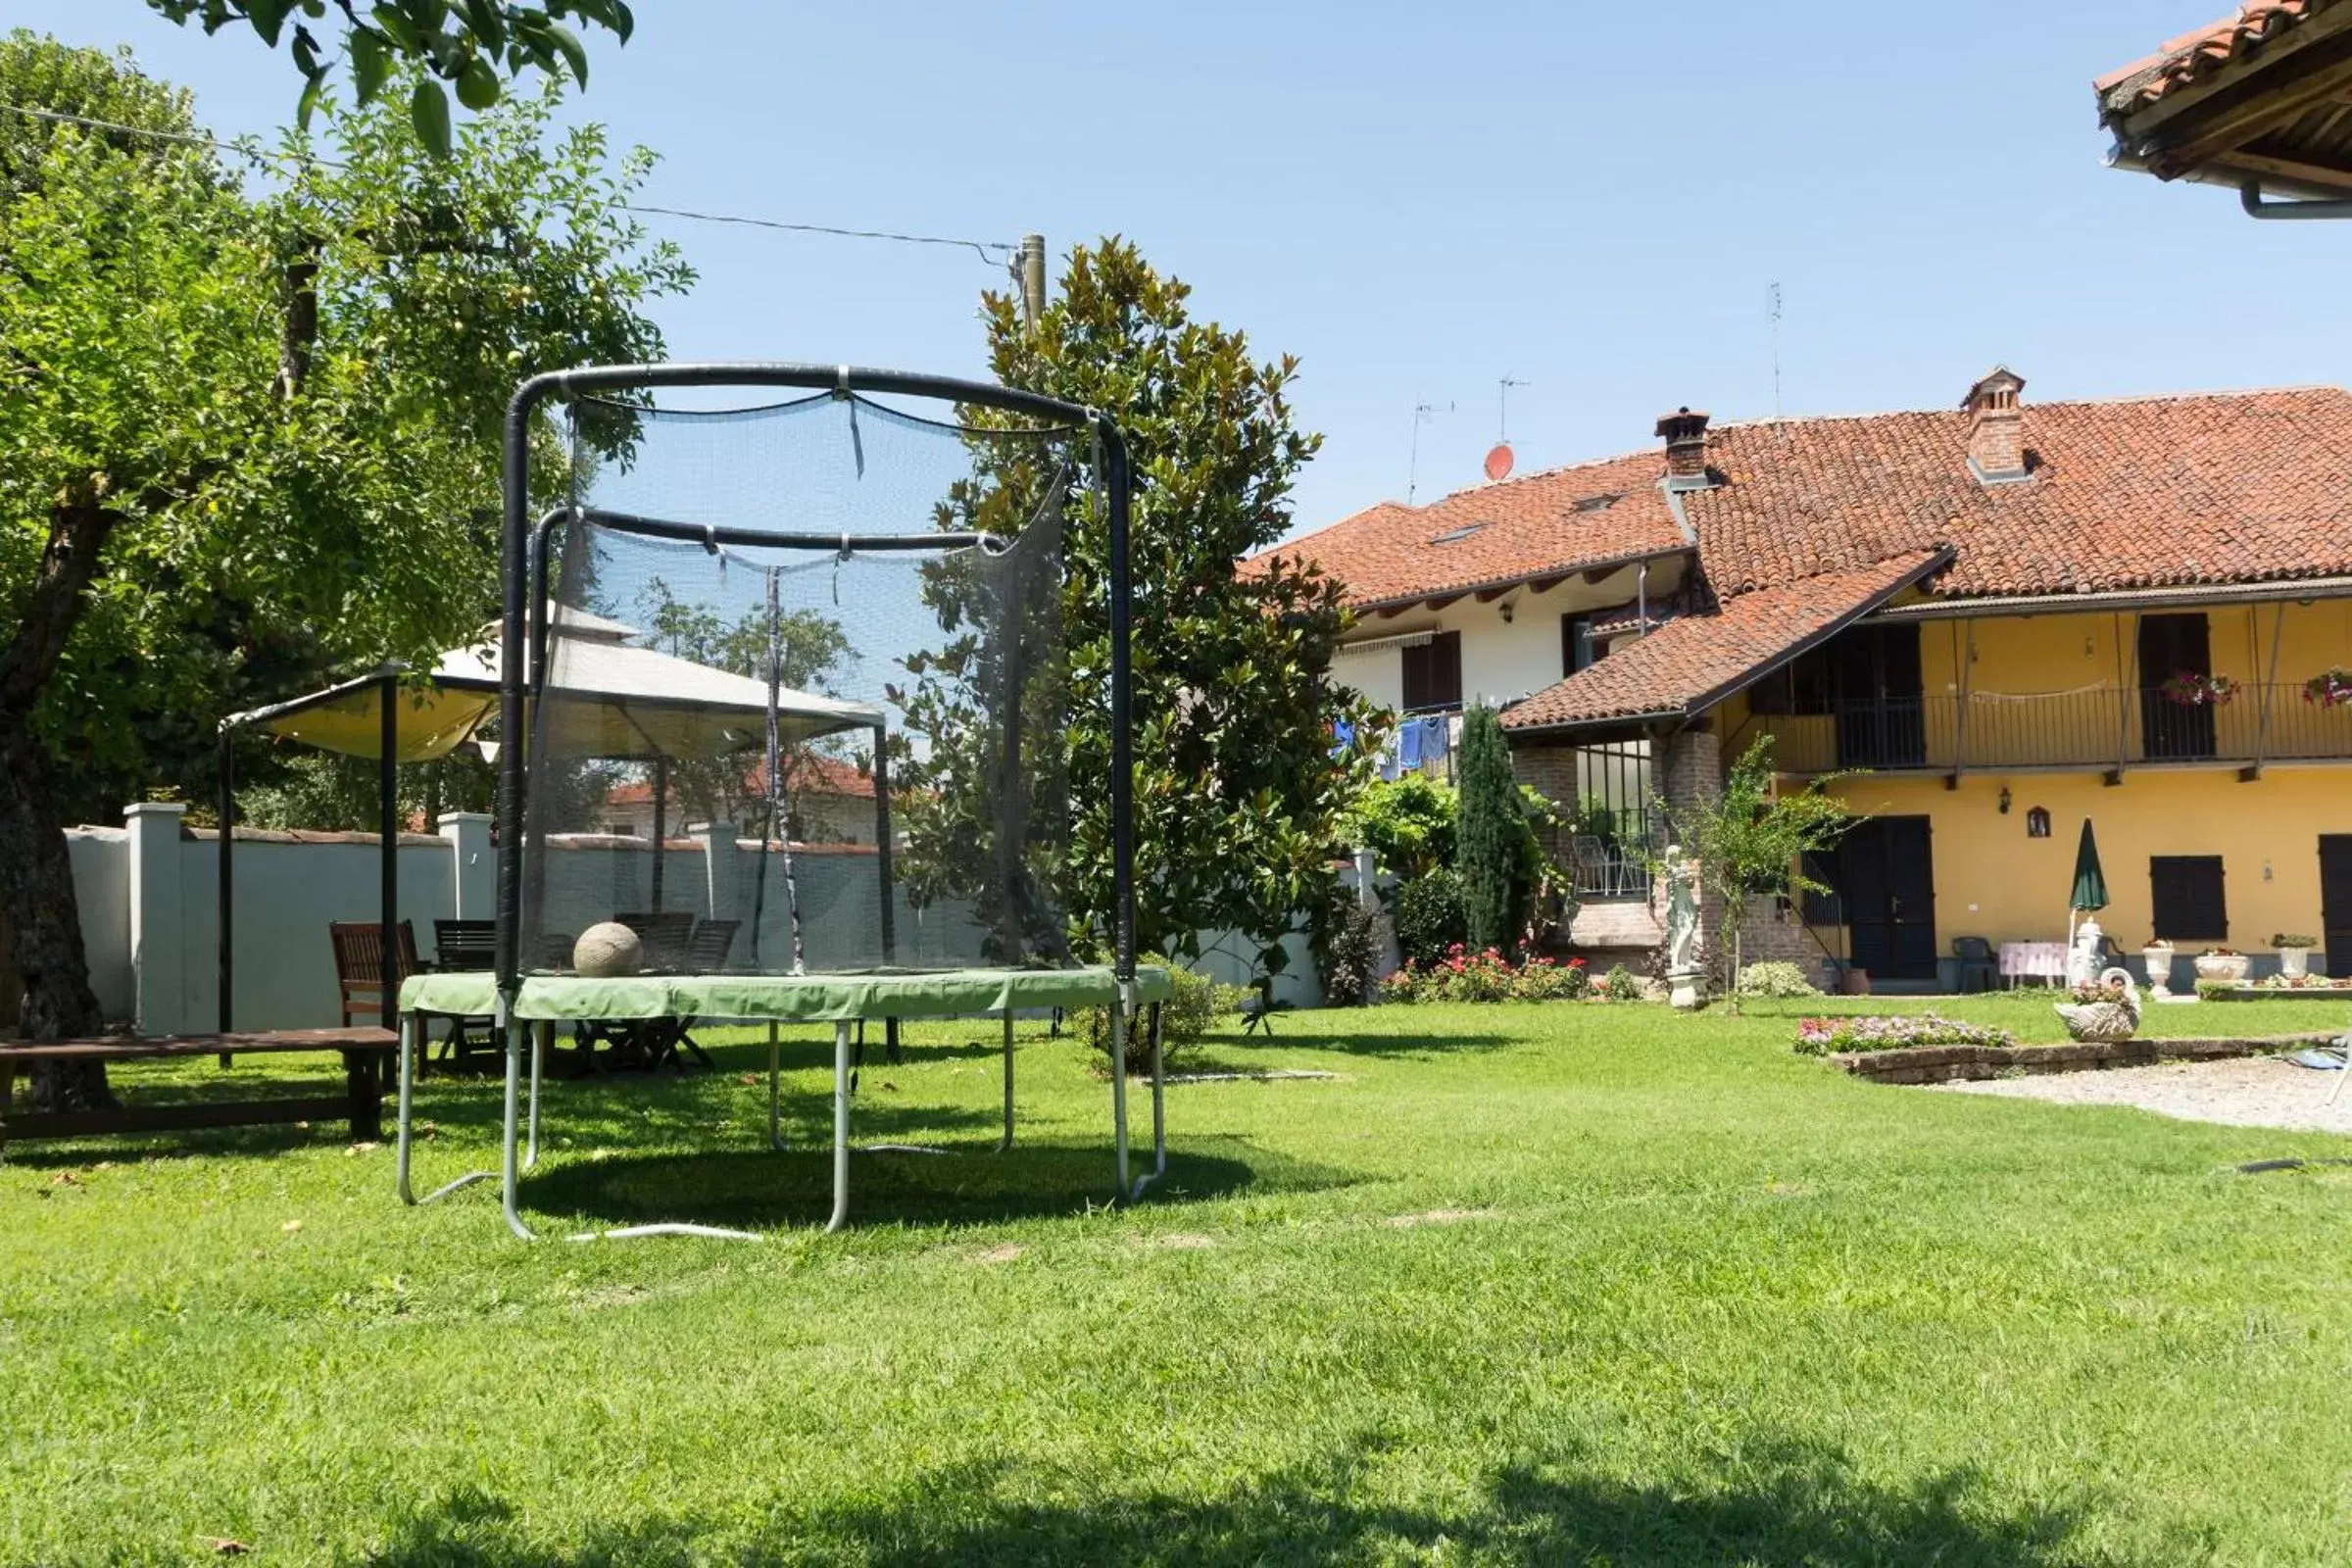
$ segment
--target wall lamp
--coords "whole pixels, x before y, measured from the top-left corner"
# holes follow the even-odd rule
[[[1997,808],[2000,814],[2009,814],[2012,807],[2012,792],[2005,784],[2000,790],[1997,799]]]

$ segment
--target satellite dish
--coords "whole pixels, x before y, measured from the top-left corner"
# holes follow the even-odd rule
[[[1514,456],[1508,443],[1498,443],[1487,455],[1484,461],[1484,471],[1489,481],[1501,481],[1512,471]]]

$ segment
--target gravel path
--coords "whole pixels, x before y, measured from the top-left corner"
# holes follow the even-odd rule
[[[2098,1071],[2074,1072],[1927,1086],[1935,1090],[2038,1100],[2068,1103],[2131,1106],[2178,1118],[2229,1124],[2352,1134],[2352,1083],[2330,1107],[2326,1101],[2341,1074],[2303,1068],[2281,1057],[2254,1057]]]

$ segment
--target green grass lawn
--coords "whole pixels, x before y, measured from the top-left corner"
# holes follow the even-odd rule
[[[1768,1003],[1741,1019],[1635,1006],[1404,1007],[1284,1016],[1272,1047],[1214,1040],[1189,1065],[1323,1069],[1337,1078],[1184,1085],[1169,1093],[1175,1168],[1162,1198],[1108,1209],[1107,1089],[1071,1045],[1037,1040],[1022,1053],[1023,1147],[998,1158],[990,1026],[927,1027],[906,1063],[867,1068],[860,1136],[956,1145],[962,1156],[861,1156],[856,1232],[822,1238],[829,1046],[803,1030],[790,1052],[788,1155],[763,1151],[762,1047],[726,1047],[719,1073],[555,1085],[527,1210],[548,1235],[662,1217],[753,1226],[764,1242],[515,1243],[483,1186],[418,1211],[395,1201],[390,1147],[352,1150],[328,1127],[15,1148],[0,1170],[0,1563],[200,1562],[231,1537],[259,1563],[830,1563],[2325,1564],[2352,1555],[2352,1169],[2235,1175],[2239,1160],[2352,1153],[2342,1140],[1861,1084],[1788,1050],[1798,1004]],[[496,1086],[442,1079],[420,1093],[425,1185],[492,1158]],[[2155,1026],[2287,1030],[2342,1023],[2341,1002],[2151,1009]],[[1938,1004],[1957,1014],[2055,1039],[2046,997]],[[123,1083],[200,1087],[210,1065]]]

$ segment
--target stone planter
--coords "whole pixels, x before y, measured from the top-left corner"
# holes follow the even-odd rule
[[[2244,955],[2201,955],[2193,960],[2196,974],[2199,980],[2236,984],[2244,981],[2250,966],[2250,959]]]
[[[2278,950],[2281,975],[2293,978],[2301,978],[2308,974],[2309,948],[2282,947]]]
[[[2142,948],[2141,954],[2150,987],[2160,993],[2168,992],[2171,972],[2176,950],[2171,944],[2153,944]]]

